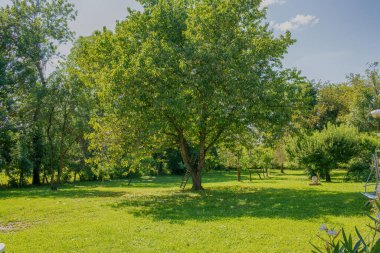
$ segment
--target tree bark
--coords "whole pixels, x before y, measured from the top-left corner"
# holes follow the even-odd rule
[[[76,183],[77,171],[76,169],[74,172],[74,178],[73,183],[75,184]]]
[[[35,185],[39,185],[41,184],[40,175],[40,170],[42,162],[42,154],[40,153],[41,151],[39,147],[40,144],[41,146],[42,137],[39,132],[38,130],[37,132],[33,138],[32,143],[33,141],[33,145],[32,145],[34,149],[33,152],[34,152],[33,159],[33,171],[32,184]]]
[[[193,180],[192,190],[196,190],[196,191],[200,190],[204,190],[203,186],[202,188],[201,177],[201,171],[196,170],[194,171],[193,171],[191,175],[192,175],[192,182]]]
[[[192,184],[192,190],[203,190],[202,184],[201,181],[201,172],[203,168],[205,161],[205,150],[204,148],[203,152],[201,148],[200,156],[198,160],[198,163],[194,162],[198,159],[191,159],[191,157],[188,144],[186,140],[183,136],[180,136],[179,143],[181,155],[186,168],[188,170],[191,172],[193,186]]]
[[[52,138],[51,134],[51,130],[53,118],[53,116],[55,108],[53,105],[50,109],[49,116],[47,131],[47,134],[50,151],[50,159],[49,157],[50,163],[50,175],[51,173],[50,182],[50,186],[51,190],[56,190],[57,188],[54,181],[54,147]]]
[[[41,184],[40,177],[40,170],[38,165],[35,165],[33,169],[33,175],[32,184],[35,185],[39,185]]]
[[[63,167],[63,154],[60,155],[59,165],[57,179],[57,185],[60,185],[61,178]]]
[[[41,62],[36,62],[35,65],[37,69],[39,77],[40,80],[42,85],[42,89],[41,91],[37,93],[37,102],[33,117],[33,122],[35,129],[35,135],[33,138],[32,142],[34,150],[33,165],[33,173],[32,184],[35,185],[39,185],[41,184],[40,175],[40,170],[42,162],[42,154],[38,153],[40,152],[38,145],[40,145],[42,141],[42,134],[40,131],[40,127],[38,123],[40,119],[40,113],[42,105],[41,104],[45,91],[47,84],[46,80],[44,76],[43,69],[40,63]]]
[[[331,176],[329,171],[326,171],[326,182],[331,182]]]
[[[19,187],[22,187],[23,179],[23,173],[21,170],[19,180]]]
[[[42,180],[43,178],[42,183],[43,184],[48,184],[47,173],[46,175],[46,170],[44,167],[43,173]]]
[[[64,105],[64,109],[63,122],[61,131],[60,144],[60,152],[59,165],[57,179],[57,185],[60,185],[61,178],[64,162],[65,155],[66,151],[64,147],[64,142],[66,135],[67,120],[68,116],[67,107],[67,100]]]
[[[240,183],[241,179],[241,169],[239,166],[237,169],[237,179]]]

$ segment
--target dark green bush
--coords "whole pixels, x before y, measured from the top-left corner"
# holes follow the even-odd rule
[[[287,149],[290,159],[298,163],[301,167],[305,169],[310,176],[317,175],[327,181],[331,181],[330,172],[332,169],[343,168],[349,168],[350,172],[349,176],[360,177],[365,176],[368,172],[368,165],[366,168],[365,163],[370,164],[371,156],[378,142],[371,136],[364,134],[360,134],[356,128],[342,125],[338,126],[329,124],[324,130],[314,132],[310,135],[305,134],[292,138],[288,144]]]

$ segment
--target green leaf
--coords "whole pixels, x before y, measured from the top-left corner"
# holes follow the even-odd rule
[[[379,253],[380,251],[380,239],[378,239],[372,248],[370,252],[373,253]]]

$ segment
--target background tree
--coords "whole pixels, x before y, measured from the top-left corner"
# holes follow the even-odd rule
[[[30,176],[32,165],[28,158],[28,151],[25,140],[23,140],[16,135],[13,141],[16,141],[16,145],[15,145],[11,152],[12,160],[9,166],[7,166],[6,173],[10,179],[9,184],[13,186],[17,185],[20,187],[24,185],[27,177]]]
[[[47,94],[44,99],[45,108],[42,111],[42,115],[44,135],[47,137],[47,167],[50,168],[50,181],[52,188],[56,188],[60,183],[64,167],[68,164],[68,159],[70,155],[76,158],[76,162],[72,161],[70,165],[78,167],[83,166],[84,158],[87,149],[84,138],[86,133],[89,132],[89,122],[92,110],[97,107],[90,90],[82,84],[76,76],[69,73],[66,66],[62,65],[60,69],[56,70],[51,76],[46,90]],[[55,171],[57,171],[57,177],[55,181]],[[70,153],[72,151],[76,152]]]
[[[310,176],[317,175],[329,182],[331,181],[330,170],[339,168],[340,165],[348,163],[352,159],[359,153],[361,145],[360,144],[361,140],[357,128],[349,127],[342,125],[340,127],[329,124],[325,129],[319,132],[317,131],[309,136],[305,135],[294,138],[292,145],[289,145],[287,150],[292,158],[298,161],[308,172]]]
[[[74,19],[76,14],[73,5],[65,0],[11,0],[11,4],[0,8],[0,23],[2,28],[0,34],[3,49],[2,53],[7,55],[1,57],[7,60],[5,72],[11,72],[15,73],[11,85],[18,90],[12,94],[14,99],[23,104],[25,111],[29,115],[17,120],[23,122],[19,124],[30,129],[28,133],[31,144],[30,156],[33,163],[33,184],[40,184],[40,174],[43,158],[43,148],[44,144],[42,127],[41,122],[41,110],[43,106],[41,102],[46,94],[48,79],[45,72],[46,66],[53,58],[59,56],[57,52],[57,48],[60,44],[68,42],[73,38],[73,34],[68,27],[68,23]]]
[[[285,163],[287,162],[287,156],[285,148],[285,143],[281,142],[279,142],[273,151],[273,163],[280,168],[281,172],[281,173],[285,173],[284,170]]]
[[[350,102],[354,95],[353,89],[345,84],[326,84],[318,89],[317,96],[317,102],[314,108],[313,115],[311,118],[311,124],[314,129],[321,130],[326,127],[328,123],[334,124],[338,124],[346,122],[349,118],[350,110]]]

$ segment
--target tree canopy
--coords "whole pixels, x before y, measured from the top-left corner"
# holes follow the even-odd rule
[[[292,111],[301,98],[305,81],[296,70],[283,69],[281,61],[289,46],[294,43],[289,33],[275,37],[265,20],[266,11],[259,8],[261,0],[210,1],[171,1],[147,1],[143,12],[131,11],[126,20],[118,23],[114,32],[105,29],[86,38],[81,38],[76,45],[72,55],[78,65],[78,74],[87,85],[94,87],[101,102],[103,111],[98,117],[116,117],[117,121],[112,121],[113,128],[119,128],[124,134],[119,143],[124,143],[123,150],[131,152],[163,144],[178,145],[185,165],[192,173],[194,189],[202,189],[200,178],[207,152],[216,144],[228,140],[231,135],[243,132],[248,128],[266,131],[276,126],[283,126],[289,122]]]

